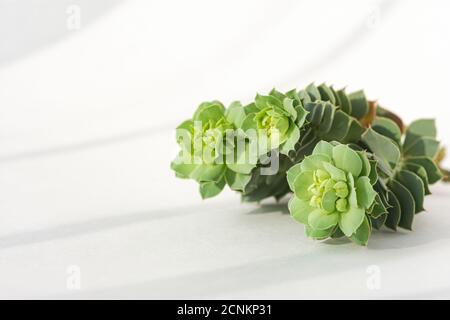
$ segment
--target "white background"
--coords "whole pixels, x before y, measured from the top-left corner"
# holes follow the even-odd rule
[[[194,182],[175,179],[168,165],[176,152],[173,128],[192,113],[203,100],[219,99],[227,104],[234,100],[249,101],[257,91],[263,93],[274,87],[284,90],[324,82],[354,89],[364,88],[367,95],[401,115],[406,122],[421,117],[436,117],[441,140],[450,144],[450,35],[449,4],[445,1],[349,1],[250,0],[244,1],[176,1],[0,0],[0,298],[435,298],[450,297],[450,186],[438,184],[426,202],[427,212],[417,215],[413,233],[375,232],[367,249],[348,244],[333,245],[315,242],[304,237],[302,226],[293,222],[282,207],[267,201],[263,206],[240,203],[239,197],[228,190],[213,200],[201,201]],[[69,284],[79,274],[80,291]]]

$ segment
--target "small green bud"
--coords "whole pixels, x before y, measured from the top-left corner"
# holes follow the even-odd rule
[[[325,181],[326,180],[330,178],[330,175],[325,171],[321,169],[319,169],[315,171],[316,175],[316,176],[319,182]]]
[[[311,190],[314,195],[317,196],[321,196],[322,193],[320,189],[321,188],[315,187],[313,188],[311,189],[313,190]]]
[[[349,192],[348,187],[346,183],[342,181],[338,181],[334,186],[335,192],[336,190],[336,195],[340,198],[346,198],[349,194]]]
[[[317,196],[315,195],[311,197],[309,205],[313,207],[319,208],[322,200],[320,196]]]
[[[327,186],[329,183],[330,179],[325,179],[327,180],[322,181],[319,186],[320,187],[318,187],[321,193],[323,193],[329,190],[328,188],[327,190]]]
[[[336,200],[336,209],[340,212],[345,212],[347,211],[347,207],[348,203],[346,199],[341,199],[343,198]]]
[[[325,184],[324,187],[324,191],[327,191],[333,188],[336,183],[334,180],[330,179],[328,179]]]

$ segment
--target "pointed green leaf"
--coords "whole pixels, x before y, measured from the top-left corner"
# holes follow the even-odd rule
[[[311,171],[304,171],[306,172],[301,172],[296,178],[294,181],[294,191],[296,196],[300,199],[305,200],[305,201],[310,199],[311,197],[311,193],[308,189],[314,182],[313,176],[313,172]]]
[[[370,211],[370,217],[375,218],[375,219],[379,217],[388,213],[388,210],[381,199],[380,194],[377,194],[375,198],[375,200],[373,206]]]
[[[336,239],[337,239],[341,238],[345,236],[343,232],[341,231],[339,227],[336,227],[334,231],[331,236],[331,238]]]
[[[255,104],[257,108],[261,110],[266,108],[267,107],[274,107],[278,109],[284,110],[282,101],[273,96],[266,96],[257,94],[255,98]]]
[[[225,175],[226,181],[226,182],[231,189],[237,191],[244,191],[251,178],[251,174],[245,174],[237,173],[231,170],[227,170]]]
[[[340,228],[344,234],[348,237],[350,237],[360,226],[363,222],[365,215],[365,210],[360,208],[349,208],[351,209],[347,212],[343,213],[340,214],[339,225]]]
[[[358,119],[362,118],[367,114],[369,110],[369,106],[367,100],[363,91],[362,90],[360,91],[354,92],[348,95],[349,98],[351,102],[352,110],[352,116]]]
[[[324,137],[325,140],[334,140],[338,141],[343,142],[349,131],[350,127],[351,120],[350,117],[343,112],[339,110],[337,110],[334,115],[333,122],[330,130]]]
[[[283,103],[284,108],[290,115],[293,121],[295,121],[297,118],[297,112],[294,107],[293,102],[294,104],[294,100],[289,98],[284,98]]]
[[[333,87],[334,86],[330,86],[329,88],[332,93],[334,97],[335,101],[334,105],[338,107],[342,106],[341,105],[340,99],[336,91]]]
[[[295,107],[295,109],[297,113],[296,125],[300,128],[302,128],[305,123],[308,113],[303,107],[304,106],[298,105],[300,106]]]
[[[333,147],[329,142],[321,140],[317,145],[316,145],[313,151],[313,154],[322,154],[327,156],[331,159],[333,154],[332,153]]]
[[[322,84],[318,86],[318,88],[321,98],[321,100],[330,102],[334,105],[336,105],[336,100],[334,96],[333,92],[327,85],[323,84]]]
[[[385,223],[387,218],[387,214],[383,214],[376,218],[375,218],[371,216],[370,218],[372,227],[377,230],[379,230]]]
[[[235,101],[230,104],[230,105],[226,111],[225,115],[228,122],[233,123],[236,128],[240,128],[246,116],[245,112],[243,107],[239,101]]]
[[[192,120],[186,120],[181,123],[181,124],[176,127],[176,129],[184,129],[190,131],[192,127],[194,124]]]
[[[357,151],[357,153],[360,158],[362,162],[362,169],[360,175],[363,176],[369,176],[371,171],[371,165],[369,160],[365,151]]]
[[[414,217],[415,209],[415,203],[414,198],[408,189],[402,184],[398,181],[394,179],[390,182],[389,186],[390,188],[397,198],[399,202],[401,211],[401,215],[400,220],[398,225],[403,228],[408,230],[412,230],[412,226]]]
[[[311,207],[308,202],[300,199],[295,196],[293,196],[290,200],[288,206],[291,215],[296,221],[304,224],[308,224],[308,220],[309,214],[313,211],[317,209],[312,207]]]
[[[352,113],[352,108],[350,100],[345,92],[345,90],[339,90],[338,89],[337,94],[339,98],[341,110],[345,113],[349,115],[353,114]]]
[[[286,93],[285,95],[293,100],[294,100],[294,106],[301,106],[303,105],[301,100],[296,89],[295,88],[287,92]]]
[[[373,122],[372,125],[372,129],[381,134],[390,138],[398,144],[400,145],[401,141],[401,136],[402,134],[400,129],[396,123],[392,120],[388,118],[379,116],[377,116]]]
[[[355,183],[357,197],[358,205],[363,207],[367,209],[371,206],[377,194],[374,190],[372,186],[368,177],[364,176],[359,178],[356,181],[356,185]]]
[[[305,105],[305,109],[309,112],[306,119],[312,124],[317,127],[318,126],[319,126],[322,120],[322,118],[324,114],[324,106],[322,103],[318,102],[316,103],[308,103]]]
[[[252,159],[250,146],[247,142],[242,148],[237,148],[234,150],[235,154],[233,159],[232,155],[228,155],[226,161],[229,169],[238,173],[244,174],[248,174],[257,166],[256,159]]]
[[[270,91],[269,95],[271,96],[275,96],[274,97],[281,101],[283,101],[286,96],[286,95],[278,91],[274,88]]]
[[[377,133],[372,129],[370,128],[363,134],[362,139],[363,141],[378,158],[385,162],[389,164],[391,168],[395,168],[398,163],[400,159],[400,151],[397,145],[390,139]]]
[[[171,168],[177,175],[177,177],[186,179],[191,177],[191,174],[197,166],[196,164],[183,163],[182,158],[178,157],[173,161],[171,163]]]
[[[320,209],[316,209],[309,214],[308,219],[308,225],[312,228],[316,230],[326,230],[330,228],[335,226],[338,222],[339,214],[335,212],[336,213],[328,213]]]
[[[217,181],[224,173],[226,166],[223,164],[200,164],[196,166],[195,166],[194,170],[191,172],[190,177],[191,178],[199,182]]]
[[[319,126],[318,131],[318,135],[322,136],[326,134],[331,130],[333,121],[334,119],[335,112],[337,108],[333,105],[328,102],[324,104],[322,104],[322,105],[324,109],[323,114],[322,120]]]
[[[313,102],[309,94],[304,90],[300,90],[298,93],[298,95],[300,99],[302,102],[303,106],[310,102]]]
[[[369,176],[370,181],[373,186],[378,180],[377,165],[377,161],[375,160],[369,160],[371,168]]]
[[[313,154],[313,155],[306,157],[301,163],[301,167],[302,171],[310,171],[320,169],[324,169],[323,162],[329,162],[331,161],[329,157],[323,154]]]
[[[290,168],[287,172],[287,180],[291,190],[293,191],[295,190],[294,186],[294,182],[295,180],[302,170],[301,167],[301,163],[298,163]]]
[[[296,144],[300,138],[300,131],[298,127],[296,125],[292,124],[289,130],[290,130],[288,134],[288,139],[281,145],[280,149],[280,153],[287,155],[288,155],[290,151],[294,150]]]
[[[338,181],[345,181],[347,180],[345,172],[342,170],[337,168],[328,162],[324,162],[323,165],[324,169],[328,172],[333,180]]]
[[[338,145],[333,148],[333,159],[335,164],[337,168],[344,170],[344,171],[352,173],[354,177],[358,177],[361,172],[362,168],[362,162],[357,153],[347,146],[345,145]]]
[[[359,141],[360,141],[361,137],[365,130],[358,121],[353,118],[351,118],[348,131],[343,141],[341,142],[346,143],[355,143]]]
[[[200,121],[205,123],[211,120],[215,122],[222,118],[224,116],[225,110],[224,106],[218,101],[215,101],[211,102],[205,102],[201,104],[199,106],[194,114],[193,119],[195,121]]]
[[[417,139],[421,137],[425,137],[436,138],[437,131],[434,119],[420,119],[411,123],[408,127],[406,131],[404,146],[405,149],[409,148]]]
[[[438,151],[439,147],[439,142],[433,138],[424,137],[420,137],[416,141],[409,145],[409,147],[404,149],[404,154],[407,156],[419,156],[417,157],[424,156],[430,158],[434,158],[436,155]]]
[[[437,166],[432,159],[425,157],[409,157],[406,159],[406,163],[411,163],[422,166],[425,169],[427,173],[428,179],[430,184],[433,184],[439,181],[442,177],[442,175],[440,170]]]
[[[431,193],[429,189],[429,185],[428,178],[426,170],[422,166],[412,163],[406,163],[405,166],[406,169],[414,173],[421,178],[424,185],[425,193],[426,195],[430,195]]]
[[[397,226],[399,225],[401,214],[402,214],[399,200],[393,192],[389,191],[388,193],[390,208],[388,208],[388,213],[387,218],[385,223],[386,227],[387,227],[395,231],[397,230]]]
[[[245,131],[250,130],[257,130],[257,125],[255,119],[255,115],[254,113],[250,113],[246,115],[246,116],[243,120],[240,127],[241,127],[241,129]]]
[[[201,182],[199,187],[200,189],[200,193],[202,198],[205,199],[213,197],[219,194],[223,189],[225,185],[225,179],[223,178],[218,182],[209,181],[211,182]]]
[[[350,239],[355,243],[362,246],[366,246],[368,242],[371,232],[371,228],[370,223],[366,215],[363,222],[353,235],[351,235]]]
[[[407,188],[412,195],[414,199],[415,205],[415,214],[424,210],[423,205],[424,200],[425,192],[424,186],[422,181],[417,175],[410,171],[406,170],[402,170],[397,174],[397,179],[401,184]]]
[[[317,87],[313,84],[315,83],[311,83],[305,89],[308,94],[313,102],[319,100],[321,100],[321,96],[319,91]]]
[[[307,236],[316,240],[322,240],[327,238],[330,237],[334,230],[334,228],[331,228],[327,230],[316,230],[308,226],[305,226],[305,231]]]

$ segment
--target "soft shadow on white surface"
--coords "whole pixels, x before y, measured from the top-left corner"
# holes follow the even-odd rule
[[[220,294],[226,296],[240,290],[248,290],[271,285],[294,281],[300,281],[305,278],[312,279],[331,272],[337,275],[349,266],[339,258],[343,252],[334,248],[316,248],[316,252],[266,260],[262,260],[230,267],[193,273],[137,284],[111,288],[107,288],[97,291],[82,293],[79,297],[119,298],[130,299],[134,297],[153,299],[184,299],[209,298]],[[326,269],[322,268],[316,268],[320,265],[333,265],[333,268]],[[360,264],[364,266],[365,261]],[[351,267],[358,267],[357,264]],[[74,294],[73,298],[78,297]]]
[[[329,279],[330,283],[323,290],[332,290],[321,297],[336,297],[332,287],[348,277],[347,272],[353,272],[355,276],[347,285],[353,290],[344,290],[343,297],[404,297],[407,293],[406,286],[389,286],[389,290],[373,293],[365,287],[366,268],[370,265],[380,265],[387,278],[393,277],[398,284],[412,277],[430,276],[430,269],[438,268],[440,277],[436,276],[441,286],[449,282],[448,276],[444,277],[440,264],[450,257],[450,227],[448,219],[442,219],[450,209],[448,186],[441,185],[433,189],[441,190],[443,196],[430,196],[429,211],[417,216],[415,232],[404,232],[394,233],[386,231],[374,232],[368,248],[359,247],[349,243],[331,245],[306,239],[301,226],[292,221],[281,205],[269,204],[258,207],[246,204],[246,209],[241,207],[236,200],[222,201],[216,204],[176,208],[157,212],[139,213],[56,228],[39,232],[7,237],[3,249],[11,249],[18,246],[37,245],[42,242],[52,243],[66,239],[82,237],[88,239],[104,232],[115,234],[134,225],[143,227],[152,232],[156,232],[154,222],[172,222],[167,225],[183,225],[183,221],[190,221],[191,226],[201,225],[204,232],[211,227],[211,232],[203,240],[210,241],[215,237],[224,237],[224,233],[233,238],[233,249],[238,255],[233,258],[234,254],[220,254],[213,249],[208,257],[214,261],[214,255],[219,261],[228,257],[230,261],[224,266],[206,267],[210,262],[202,266],[203,256],[191,251],[185,251],[186,255],[192,254],[193,263],[198,264],[198,271],[187,271],[170,276],[162,274],[154,279],[120,285],[97,288],[92,287],[78,293],[61,293],[58,298],[157,298],[208,298],[241,296],[245,298],[248,292],[257,292],[256,297],[286,297],[287,291],[293,299],[320,296],[320,292],[308,292],[314,283]],[[248,255],[250,248],[256,248],[261,237],[266,238],[259,250],[265,247],[268,255],[240,260],[235,257]],[[427,281],[422,278],[424,286],[418,285],[415,296],[441,294],[427,289]],[[394,275],[401,276],[396,269],[403,268],[413,261],[417,265],[397,280]],[[284,244],[285,250],[281,247],[277,249],[270,244],[270,238]],[[156,262],[162,270],[167,263],[163,255]],[[170,241],[172,232],[167,228],[167,238],[157,236],[161,242]],[[289,287],[286,292],[278,290],[271,291],[270,287]],[[233,221],[241,229],[238,233],[228,224]],[[147,274],[142,273],[142,280],[151,275],[152,266]],[[211,245],[220,251],[222,247],[212,241]],[[178,263],[181,271],[185,262],[181,259]],[[238,237],[243,237],[240,246]],[[444,287],[442,294],[448,294]],[[118,270],[117,277],[123,272]],[[152,255],[151,250],[146,255]],[[210,219],[204,220],[207,215]]]
[[[171,218],[180,215],[187,215],[194,214],[200,210],[209,210],[214,213],[214,206],[202,204],[200,205],[179,207],[155,210],[151,210],[142,212],[127,213],[116,216],[112,216],[64,225],[33,231],[0,236],[0,249],[8,248],[33,244],[50,241],[57,241],[62,239],[75,237],[87,234],[96,233],[120,227],[125,227],[131,224],[150,222],[153,220]]]
[[[28,151],[10,155],[0,156],[0,163],[6,163],[27,160],[32,160],[35,158],[52,156],[57,155],[62,155],[74,152],[77,152],[94,148],[103,147],[119,143],[124,143],[131,140],[142,138],[147,138],[153,135],[163,133],[169,131],[171,132],[176,125],[163,125],[161,126],[145,128],[112,136],[84,141],[72,144],[68,144],[35,150]]]

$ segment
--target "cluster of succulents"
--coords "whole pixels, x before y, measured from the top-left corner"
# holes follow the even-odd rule
[[[378,229],[384,226],[393,230],[400,228],[411,230],[415,214],[423,211],[424,196],[430,194],[429,185],[436,183],[444,174],[437,164],[442,157],[442,149],[436,139],[435,120],[425,119],[418,120],[405,127],[398,116],[372,101],[368,101],[363,91],[347,94],[344,89],[336,91],[332,86],[311,84],[301,91],[293,90],[283,93],[274,89],[267,95],[257,95],[252,103],[245,105],[235,101],[227,109],[219,101],[205,102],[200,105],[192,118],[182,123],[177,129],[177,141],[180,146],[180,153],[171,165],[177,177],[197,180],[202,198],[216,197],[226,186],[240,193],[243,201],[260,201],[273,196],[278,200],[292,192],[289,202],[289,210],[293,219],[305,225],[306,235],[317,240],[346,237],[358,245],[367,245],[372,229]]]

